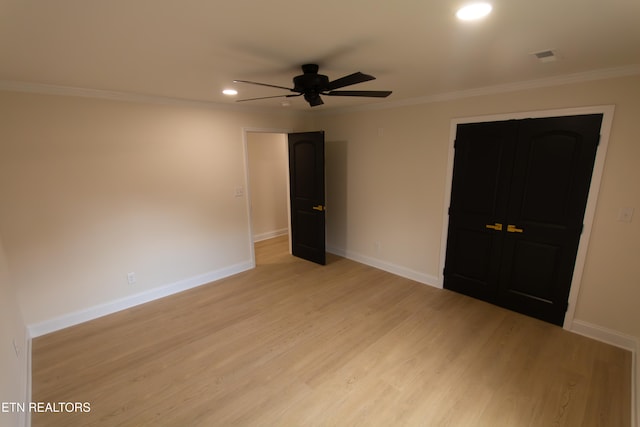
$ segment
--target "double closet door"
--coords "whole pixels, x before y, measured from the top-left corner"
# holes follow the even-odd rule
[[[569,293],[601,126],[602,114],[462,124],[457,127],[444,278],[444,287],[560,326],[564,320]]]

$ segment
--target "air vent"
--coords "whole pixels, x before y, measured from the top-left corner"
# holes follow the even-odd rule
[[[557,56],[553,50],[543,50],[545,51],[541,51],[532,53],[533,56],[537,58],[540,62],[552,62],[557,60]]]

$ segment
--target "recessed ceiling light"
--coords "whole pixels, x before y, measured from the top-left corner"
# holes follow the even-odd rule
[[[237,90],[231,89],[224,89],[222,92],[223,94],[231,96],[233,95],[237,95],[238,94]]]
[[[459,19],[467,21],[480,19],[488,15],[492,10],[491,4],[487,3],[473,3],[464,6],[457,11],[456,15]]]

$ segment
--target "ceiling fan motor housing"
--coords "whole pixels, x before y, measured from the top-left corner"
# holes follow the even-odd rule
[[[318,74],[318,66],[315,64],[306,64],[302,66],[302,68],[304,74],[294,77],[293,81],[294,85],[293,91],[295,91],[303,94],[306,101],[312,106],[322,105],[323,103],[320,97],[320,94],[328,89],[329,82],[329,78],[325,75]]]
[[[314,74],[305,74],[294,77],[293,81],[294,83],[294,91],[304,93],[308,93],[310,92],[318,94],[326,90],[330,81],[326,75]]]

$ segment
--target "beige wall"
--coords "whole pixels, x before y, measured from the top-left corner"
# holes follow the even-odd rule
[[[327,180],[328,205],[332,207],[327,213],[328,245],[357,258],[374,260],[412,270],[434,279],[440,276],[439,266],[444,207],[446,175],[451,119],[456,118],[539,110],[615,104],[615,113],[586,262],[574,319],[640,339],[640,184],[640,76],[631,77],[469,98],[465,99],[374,111],[321,115],[318,124],[325,129],[327,137],[328,176],[335,175],[340,179]],[[636,208],[632,223],[617,222],[618,209],[625,206]]]
[[[237,266],[251,265],[247,197],[235,197],[236,186],[245,187],[243,127],[296,129],[303,122],[294,115],[255,113],[133,103],[93,99],[11,93],[0,94],[0,229],[27,325],[31,325],[184,280]],[[127,272],[136,272],[137,284],[127,284]]]
[[[640,311],[635,310],[636,301],[640,300],[640,263],[636,262],[640,247],[640,221],[636,217],[631,224],[616,221],[619,208],[625,206],[640,208],[640,169],[636,166],[640,158],[640,147],[636,136],[640,131],[640,78],[634,77],[473,98],[391,109],[320,116],[320,124],[327,132],[328,158],[345,157],[344,164],[337,166],[335,174],[341,176],[327,190],[332,208],[328,216],[328,243],[332,246],[399,264],[434,277],[439,277],[440,245],[443,225],[444,197],[451,119],[462,117],[596,105],[615,104],[616,109],[576,317],[624,333],[640,337]],[[328,160],[328,175],[332,175],[334,165]],[[341,157],[333,151],[342,151]]]
[[[268,114],[0,92],[0,234],[27,326],[195,276],[250,261],[250,241],[246,198],[234,197],[235,187],[245,185],[242,127],[302,130],[325,129],[327,142],[327,246],[352,256],[413,273],[426,281],[438,279],[444,206],[448,149],[452,118],[608,104],[616,106],[608,152],[576,312],[575,319],[640,339],[640,256],[640,167],[640,119],[640,77],[636,76],[375,111],[316,115],[312,117],[280,113]],[[616,222],[619,207],[636,207],[632,223]],[[135,271],[139,282],[133,286],[126,283],[126,273]]]
[[[27,352],[26,329],[20,312],[17,298],[7,265],[2,241],[0,240],[0,374],[0,402],[15,402],[24,403],[26,399],[27,369]],[[0,426],[20,426],[25,416],[23,413],[0,413]],[[14,348],[14,339],[20,351],[17,356]]]
[[[277,133],[247,132],[247,142],[253,237],[256,241],[282,234],[288,232],[288,185],[288,152],[286,135]]]

